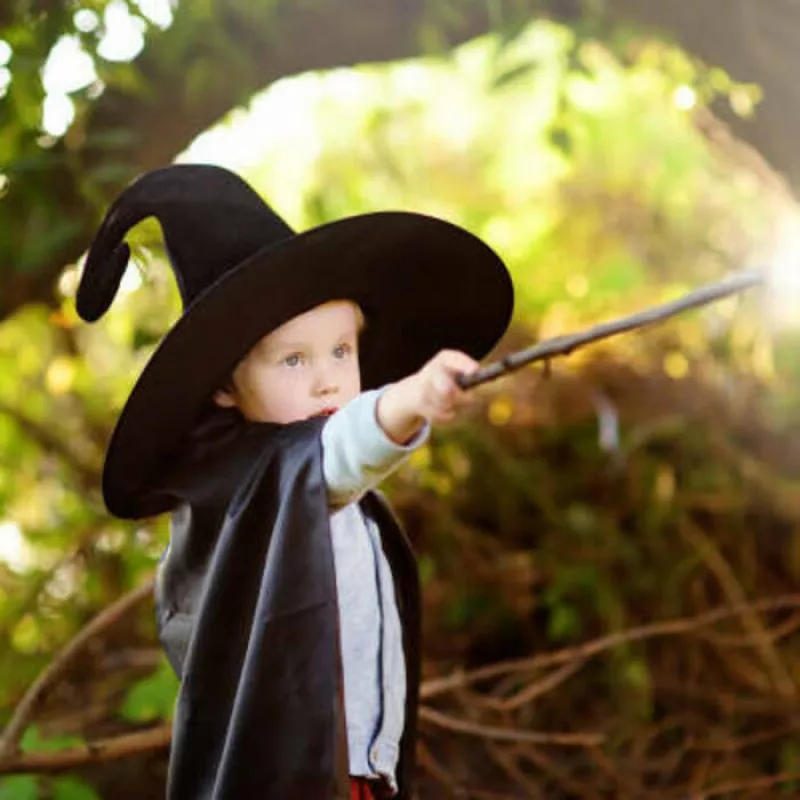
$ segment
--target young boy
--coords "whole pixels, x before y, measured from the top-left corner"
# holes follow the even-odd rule
[[[426,424],[450,421],[465,398],[454,378],[477,368],[477,363],[464,353],[443,350],[416,373],[382,390],[360,394],[358,347],[360,309],[349,301],[332,301],[295,317],[262,339],[234,370],[230,388],[216,393],[215,400],[222,407],[235,407],[251,422],[291,423],[320,415],[331,417],[322,429],[323,474],[330,509],[339,613],[349,768],[356,790],[373,778],[376,793],[381,789],[380,778],[393,793],[397,788],[395,773],[404,718],[405,672],[400,626],[389,567],[381,548],[379,531],[356,505],[366,491],[375,487],[423,437]]]
[[[429,425],[452,420],[466,399],[455,378],[472,370],[505,330],[512,308],[511,284],[502,263],[483,243],[449,223],[409,213],[365,214],[296,235],[237,176],[215,167],[178,166],[148,174],[127,189],[110,209],[87,257],[76,304],[84,319],[97,319],[111,303],[129,255],[122,239],[131,226],[150,214],[159,218],[184,302],[184,314],[163,341],[135,385],[109,444],[103,479],[104,498],[113,514],[133,518],[171,511],[170,543],[159,568],[156,593],[160,637],[181,681],[174,725],[168,792],[169,798],[305,799],[411,797],[419,672],[419,590],[413,553],[394,516],[373,489],[427,434]]]

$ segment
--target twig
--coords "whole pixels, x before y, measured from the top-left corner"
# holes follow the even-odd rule
[[[733,134],[730,127],[706,108],[698,106],[692,112],[692,123],[713,145],[716,152],[723,155],[729,163],[756,176],[763,186],[774,195],[782,206],[796,203],[796,196],[789,187],[785,178],[771,167],[762,154],[756,149]]]
[[[591,747],[601,744],[605,738],[602,734],[588,733],[546,733],[478,725],[443,713],[422,705],[419,709],[419,718],[430,723],[451,731],[499,741],[534,743],[573,747]]]
[[[708,631],[698,632],[697,636],[711,643],[724,648],[744,648],[751,649],[754,645],[753,636],[748,634],[742,635],[723,634],[718,632]],[[779,640],[795,632],[800,626],[800,613],[796,613],[782,623],[776,624],[772,629],[765,629],[765,634],[771,643]]]
[[[87,764],[114,760],[145,752],[168,747],[171,740],[171,724],[166,724],[135,733],[99,740],[65,750],[54,752],[39,752],[22,754],[0,763],[0,774],[43,772],[55,772],[73,768]]]
[[[100,476],[98,471],[88,464],[84,463],[66,444],[43,425],[28,417],[19,410],[0,400],[0,414],[7,416],[18,426],[21,432],[41,447],[44,451],[55,455],[69,468],[74,472],[81,486],[85,488],[94,488],[98,485]]]
[[[109,719],[115,709],[115,703],[110,699],[104,699],[98,702],[82,704],[80,708],[53,716],[43,715],[37,720],[38,729],[42,738],[48,738],[52,736],[62,736],[81,735],[89,726]]]
[[[628,797],[638,797],[640,790],[640,786],[634,786],[632,782],[632,776],[636,771],[628,767],[625,776],[621,775],[619,771],[616,767],[606,755],[600,747],[592,747],[588,751],[592,759],[601,771],[613,782],[621,796]]]
[[[558,783],[568,792],[568,796],[580,798],[584,800],[601,800],[602,796],[594,786],[590,786],[570,776],[562,766],[536,748],[528,747],[520,752],[520,756],[532,763]]]
[[[710,685],[689,686],[684,679],[672,680],[657,677],[653,686],[660,692],[690,700],[698,707],[711,705],[719,711],[730,714],[735,713],[772,718],[783,715],[787,712],[787,702],[773,694],[766,697],[743,694],[742,690],[730,691],[717,687],[712,690]]]
[[[596,325],[585,331],[555,337],[537,344],[529,348],[507,356],[480,369],[469,375],[462,375],[457,379],[462,389],[466,389],[490,381],[533,362],[569,354],[579,347],[616,335],[656,323],[689,309],[705,305],[764,283],[767,277],[760,270],[746,270],[719,282],[706,285],[676,300],[621,318]]]
[[[531,684],[510,697],[503,699],[497,699],[489,697],[481,697],[481,704],[501,711],[511,711],[531,702],[538,697],[558,686],[582,668],[586,661],[577,659],[573,662],[568,662],[542,679]]]
[[[716,577],[729,600],[742,606],[741,621],[748,633],[753,637],[756,647],[771,677],[771,682],[781,696],[787,698],[797,697],[796,687],[780,658],[762,623],[752,608],[747,603],[746,594],[731,567],[711,540],[687,518],[679,526],[679,532],[695,549],[711,571]]]
[[[45,693],[79,651],[97,634],[112,625],[140,602],[151,595],[153,587],[153,579],[125,595],[100,613],[73,638],[31,685],[17,707],[0,740],[0,771],[4,768],[6,761],[16,752],[18,741],[28,722]]]
[[[425,681],[420,688],[420,698],[428,699],[463,686],[515,672],[535,670],[549,665],[560,664],[577,659],[586,659],[619,645],[651,638],[675,635],[696,630],[732,616],[740,615],[745,608],[740,605],[722,607],[690,618],[681,618],[623,630],[580,645],[528,658],[510,660],[494,664],[468,672],[459,671],[444,677]],[[800,606],[800,593],[759,600],[745,606],[755,611],[772,610]]]
[[[794,519],[800,516],[800,494],[798,490],[800,483],[796,478],[777,473],[772,464],[766,463],[759,457],[730,441],[730,437],[718,431],[710,431],[709,441],[714,448],[719,460],[724,460],[734,467],[744,479],[756,489],[763,492],[766,500],[775,515]]]
[[[505,774],[522,788],[525,793],[524,797],[534,800],[544,797],[539,785],[522,770],[517,763],[514,751],[509,752],[497,743],[485,740],[484,744],[490,757]]]
[[[715,761],[709,756],[705,756],[700,758],[692,770],[690,781],[691,791],[695,793],[701,792],[701,787],[706,781]],[[699,796],[699,800],[704,800],[706,796],[703,792]],[[691,796],[696,798],[696,794]]]
[[[795,706],[795,701],[791,698],[783,695],[775,690],[774,684],[768,672],[764,670],[762,661],[758,654],[751,651],[730,651],[723,654],[718,654],[721,668],[735,681],[734,691],[738,691],[743,694],[749,690],[768,697],[774,695],[784,710]]]
[[[57,574],[61,570],[69,565],[79,557],[90,542],[98,536],[100,531],[94,523],[75,536],[76,542],[72,547],[71,551],[29,582],[24,596],[18,600],[15,606],[15,612],[20,618],[38,605],[40,596]]]
[[[704,800],[711,797],[727,794],[733,792],[749,792],[755,789],[760,789],[774,786],[776,784],[791,781],[800,781],[800,772],[794,772],[761,777],[744,781],[733,781],[726,783],[717,785],[710,788],[705,788],[700,791],[700,797]]]
[[[459,798],[463,796],[463,791],[457,787],[457,782],[454,778],[440,763],[434,756],[427,745],[422,740],[418,740],[417,745],[417,754],[420,767],[425,770],[453,797]]]
[[[765,732],[761,732],[736,739],[730,739],[722,742],[708,741],[697,741],[687,746],[691,749],[722,752],[735,752],[746,748],[763,744],[791,733],[796,733],[798,729],[798,724],[791,724],[778,729],[772,728]]]
[[[164,653],[160,647],[141,647],[114,651],[103,657],[99,665],[100,669],[104,671],[137,670],[152,671],[163,661]]]

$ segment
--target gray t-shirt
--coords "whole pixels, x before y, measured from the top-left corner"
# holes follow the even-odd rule
[[[339,609],[350,775],[373,777],[384,776],[395,791],[397,787],[395,775],[404,720],[406,681],[401,629],[390,568],[382,548],[378,527],[360,511],[358,500],[390,473],[417,447],[428,438],[428,426],[406,446],[400,446],[390,440],[377,422],[376,408],[381,389],[361,394],[331,417],[322,429],[323,472],[327,485]]]

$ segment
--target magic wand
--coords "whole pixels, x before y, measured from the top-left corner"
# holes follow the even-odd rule
[[[555,356],[567,355],[580,346],[661,321],[689,309],[705,305],[765,283],[767,278],[762,270],[747,270],[733,275],[721,281],[707,285],[677,299],[625,317],[599,324],[581,332],[553,337],[524,350],[511,354],[476,371],[470,375],[459,375],[458,382],[463,390],[489,381],[536,361],[546,361]]]

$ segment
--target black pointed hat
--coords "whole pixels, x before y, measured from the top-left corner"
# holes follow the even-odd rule
[[[98,319],[111,305],[128,262],[129,249],[123,238],[137,222],[154,215],[162,227],[167,254],[181,293],[183,313],[158,346],[135,385],[120,416],[108,446],[103,475],[103,494],[108,509],[118,517],[137,518],[168,511],[169,501],[145,501],[151,480],[170,460],[214,392],[259,339],[288,320],[320,304],[344,298],[359,303],[367,323],[359,349],[363,388],[375,388],[414,372],[441,348],[461,349],[479,360],[491,350],[507,327],[513,309],[513,287],[503,262],[487,245],[462,228],[433,217],[407,212],[380,212],[345,218],[301,233],[294,232],[242,179],[224,168],[206,165],[174,165],[148,173],[126,188],[110,208],[89,249],[75,301],[79,315],[89,322]]]

